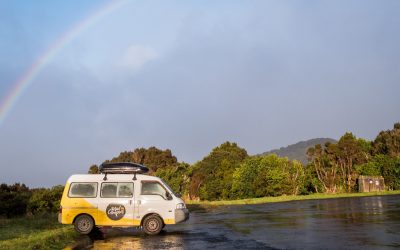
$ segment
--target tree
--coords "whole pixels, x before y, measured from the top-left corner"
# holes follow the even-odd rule
[[[289,161],[288,158],[281,158],[274,154],[263,156],[256,156],[250,157],[243,161],[233,174],[232,194],[233,194],[235,198],[245,198],[269,196],[290,195],[297,195],[300,191],[304,189],[305,177],[304,167],[299,161]]]
[[[375,156],[374,157],[374,163],[378,166],[380,167],[382,175],[384,178],[386,187],[390,190],[399,190],[400,188],[400,157],[394,158],[391,157],[387,155],[377,155]]]
[[[262,165],[261,163],[262,157],[254,156],[253,157],[249,157],[243,161],[233,174],[232,193],[233,197],[240,199],[253,197],[257,197],[256,192],[258,189],[257,185],[264,187],[267,184],[255,180],[259,177],[262,171]]]
[[[394,124],[394,128],[392,130],[382,131],[379,134],[376,138],[373,143],[373,150],[375,154],[378,154],[387,155],[391,157],[399,157],[400,155],[400,124],[399,122]]]
[[[318,178],[322,184],[326,192],[333,193],[337,191],[338,187],[348,192],[354,191],[358,174],[354,166],[366,163],[370,157],[371,143],[362,139],[358,139],[351,133],[345,133],[337,143],[326,143],[324,147],[317,145],[314,147],[308,149],[307,154],[312,165],[315,169]]]
[[[8,217],[23,215],[25,214],[27,209],[27,205],[31,195],[29,188],[25,186],[25,184],[16,183],[12,185],[2,184],[0,186],[0,202],[0,215]]]
[[[236,143],[226,142],[215,148],[214,148],[211,153],[202,160],[198,162],[193,166],[189,191],[190,199],[218,200],[231,198],[231,190],[233,173],[235,170],[244,159],[248,157],[246,150],[239,147]]]
[[[342,136],[337,144],[337,150],[332,152],[331,156],[332,155],[331,159],[333,163],[339,166],[342,178],[342,182],[346,188],[347,192],[351,192],[354,188],[356,184],[356,180],[358,177],[354,167],[357,164],[362,164],[366,162],[369,158],[369,152],[363,150],[369,150],[368,143],[364,140],[359,140],[351,133],[346,133]]]
[[[305,176],[304,191],[303,191],[305,194],[316,193],[324,192],[325,191],[321,181],[318,178],[317,172],[312,163],[310,163],[306,166],[305,167]]]
[[[338,169],[336,165],[332,165],[323,148],[319,143],[313,147],[310,147],[307,151],[307,155],[310,161],[310,165],[314,167],[316,175],[317,175],[318,179],[322,185],[325,192],[331,193],[335,193],[337,188],[338,180],[337,172],[338,174]],[[326,148],[331,147],[335,147],[330,143],[326,143],[325,146]]]
[[[94,165],[91,165],[88,171],[88,174],[98,174],[100,173],[99,168],[97,165],[93,164]]]
[[[50,189],[46,188],[32,189],[32,195],[29,201],[28,205],[28,209],[32,214],[47,213],[51,213],[49,212],[55,213],[57,212],[60,206],[60,202],[64,188],[64,186],[60,185],[56,186],[55,186]]]
[[[356,170],[358,174],[358,175],[371,176],[380,176],[382,175],[380,166],[378,164],[376,161],[369,161],[369,162],[359,165],[356,166]]]
[[[142,164],[148,167],[150,171],[150,174],[156,172],[158,168],[177,166],[178,163],[176,158],[169,149],[161,150],[155,147],[151,147],[147,149],[145,148],[138,148],[131,152],[127,151],[121,152],[119,156],[115,157],[110,160],[105,161],[105,163],[112,162],[132,162]]]
[[[158,168],[155,174],[157,176],[164,180],[173,190],[175,193],[179,193],[184,196],[188,196],[188,186],[190,181],[189,172],[190,165],[186,163],[180,163],[176,165],[177,166],[162,168]]]
[[[297,195],[300,193],[304,193],[305,191],[305,172],[306,174],[303,164],[300,162],[295,160],[293,161],[289,161],[289,163],[284,165],[288,167],[284,171],[287,172],[287,182],[289,194],[293,195]]]

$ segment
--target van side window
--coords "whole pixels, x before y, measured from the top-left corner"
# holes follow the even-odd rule
[[[108,198],[127,197],[132,197],[133,195],[133,183],[118,183],[114,182],[116,183],[102,183],[101,190],[101,197]]]
[[[98,184],[96,183],[92,183],[78,182],[76,183],[71,183],[71,185],[69,190],[68,197],[74,198],[75,196],[76,198],[78,197],[93,198],[97,196],[97,190]]]
[[[159,182],[155,181],[142,181],[142,185],[141,194],[144,195],[159,195],[163,197],[165,199],[167,199],[167,192],[165,189]]]
[[[119,183],[118,188],[118,196],[121,197],[132,197],[133,195],[133,183]]]
[[[112,198],[118,197],[117,196],[117,183],[102,183],[101,193],[101,197]]]

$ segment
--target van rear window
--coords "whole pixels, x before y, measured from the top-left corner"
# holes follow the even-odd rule
[[[71,183],[71,185],[69,191],[68,196],[74,198],[72,197],[93,198],[97,196],[97,191],[98,183],[81,182],[77,182],[75,183]]]

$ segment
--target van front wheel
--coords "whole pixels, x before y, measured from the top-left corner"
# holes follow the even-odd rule
[[[151,216],[146,217],[143,222],[143,229],[146,234],[150,235],[154,235],[159,234],[163,227],[163,223],[161,218],[159,216],[155,215],[149,215]]]
[[[87,215],[83,214],[85,215],[80,215],[76,218],[74,223],[74,227],[76,231],[82,234],[88,234],[93,230],[94,226],[94,222],[92,218],[88,215]]]

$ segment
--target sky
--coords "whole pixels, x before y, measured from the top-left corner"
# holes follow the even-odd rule
[[[29,0],[25,1],[0,1],[0,115],[0,183],[24,183],[31,187],[47,187],[63,184],[71,174],[86,173],[91,164],[100,164],[124,151],[153,146],[163,149],[171,149],[179,161],[194,163],[209,154],[213,148],[226,141],[236,142],[251,154],[256,154],[312,138],[327,137],[338,139],[347,131],[372,141],[380,131],[391,129],[394,123],[400,121],[400,0],[277,1],[73,1]]]

